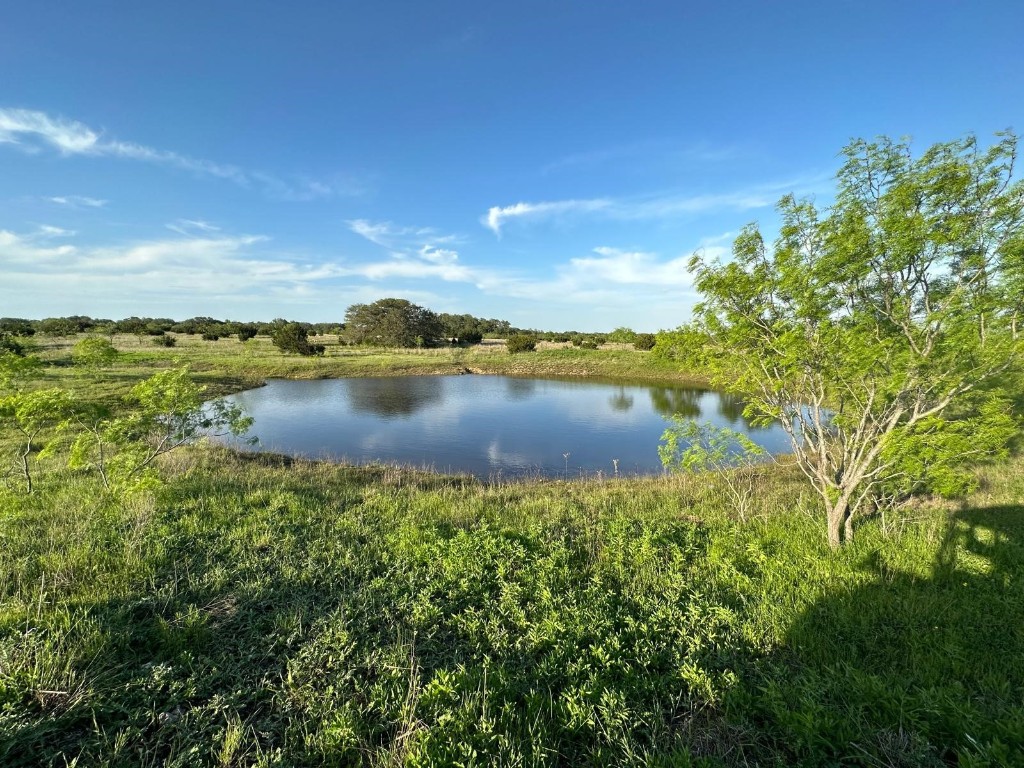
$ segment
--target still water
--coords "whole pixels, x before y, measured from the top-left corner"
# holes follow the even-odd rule
[[[310,381],[272,380],[264,387],[230,396],[255,419],[251,433],[259,438],[258,450],[358,463],[383,462],[472,474],[485,479],[526,475],[567,476],[614,474],[617,459],[619,474],[654,474],[662,471],[656,450],[668,416],[674,413],[740,431],[771,452],[788,451],[788,440],[780,426],[755,430],[742,418],[743,403],[730,394],[674,386],[632,385],[480,375],[336,379]]]

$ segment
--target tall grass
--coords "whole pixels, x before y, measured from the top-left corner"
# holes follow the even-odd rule
[[[686,765],[1012,765],[1024,738],[1024,461],[988,469],[978,493],[964,506],[925,504],[886,520],[866,520],[852,545],[832,553],[802,480],[785,468],[766,480],[746,522],[738,521],[718,480],[696,477],[487,484],[386,467],[346,467],[199,447],[171,457],[163,469],[170,482],[154,495],[104,500],[93,478],[51,467],[32,496],[0,489],[0,765]]]

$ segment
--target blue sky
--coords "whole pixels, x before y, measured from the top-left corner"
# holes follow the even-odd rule
[[[975,132],[985,143],[997,129],[1024,129],[1024,2],[819,2],[373,2],[8,2],[0,26],[0,316],[210,316],[238,319],[340,320],[349,304],[397,295],[437,310],[508,319],[518,326],[552,329],[608,330],[621,325],[649,331],[680,325],[696,299],[684,264],[696,249],[726,256],[734,233],[753,220],[772,233],[775,201],[789,191],[827,205],[841,147],[853,137],[912,136],[917,147]]]

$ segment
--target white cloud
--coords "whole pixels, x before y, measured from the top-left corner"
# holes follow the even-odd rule
[[[421,243],[439,244],[459,240],[454,236],[439,236],[434,228],[426,227],[409,227],[399,226],[389,221],[375,222],[364,219],[347,220],[350,231],[362,237],[379,246],[387,248],[395,248],[401,245],[411,246]]]
[[[165,225],[167,229],[183,235],[190,236],[199,233],[211,233],[220,231],[221,228],[204,221],[180,218],[171,223]]]
[[[186,297],[236,295],[293,291],[344,275],[344,270],[334,264],[308,264],[284,257],[264,254],[259,249],[269,238],[257,235],[223,236],[200,236],[150,240],[124,245],[86,247],[70,244],[53,247],[44,241],[57,234],[47,231],[26,235],[0,229],[0,269],[5,275],[4,287],[0,291],[0,303],[12,303],[16,295],[46,296],[51,287],[81,283],[80,297],[158,297],[161,302],[182,302]],[[74,234],[61,231],[61,236]]]
[[[0,108],[0,143],[12,144],[30,152],[47,147],[55,149],[63,156],[109,156],[171,166],[198,174],[229,180],[243,187],[257,188],[272,197],[288,200],[309,200],[337,194],[350,194],[357,191],[355,185],[342,183],[334,184],[302,178],[286,180],[264,172],[246,170],[236,166],[191,157],[171,151],[157,149],[134,143],[104,138],[100,133],[80,122],[59,117],[52,117],[43,112],[24,109]],[[74,198],[49,198],[54,202],[71,205]],[[84,205],[87,198],[77,198]]]
[[[375,280],[392,277],[413,278],[435,278],[451,282],[475,282],[477,272],[460,264],[458,250],[439,246],[461,243],[463,239],[456,235],[441,235],[433,227],[412,227],[396,225],[390,221],[374,222],[363,219],[347,221],[351,231],[389,251],[390,260],[382,262],[374,262],[353,267],[346,267],[350,274],[356,274]]]
[[[481,219],[482,223],[500,237],[502,226],[508,221],[514,219],[542,219],[572,213],[588,213],[605,210],[613,206],[612,201],[604,199],[586,199],[531,203],[521,202],[508,206],[502,207],[496,206],[489,209],[487,214]]]
[[[40,225],[38,233],[39,236],[48,238],[55,237],[65,237],[72,236],[76,234],[74,231],[65,229],[59,227],[48,225]]]
[[[537,221],[570,215],[592,214],[615,220],[639,220],[665,218],[687,214],[706,213],[725,210],[743,211],[773,206],[781,195],[790,192],[805,194],[816,189],[818,184],[828,177],[822,174],[778,183],[755,185],[745,189],[724,193],[692,195],[667,195],[614,199],[607,198],[577,199],[531,203],[521,202],[506,207],[494,206],[481,218],[481,223],[500,237],[505,224],[512,220]]]
[[[72,208],[87,207],[98,208],[103,207],[109,202],[106,200],[84,196],[72,195],[67,196],[57,196],[46,198],[47,201]]]

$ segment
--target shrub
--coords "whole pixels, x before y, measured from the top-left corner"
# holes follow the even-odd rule
[[[647,351],[651,350],[654,348],[656,341],[656,337],[654,334],[646,333],[637,334],[637,335],[633,343],[636,350]]]
[[[7,352],[17,356],[24,356],[24,347],[7,332],[0,331],[0,353]]]
[[[206,341],[217,341],[220,337],[218,333],[211,331],[204,331],[202,334],[202,339]]]
[[[514,353],[530,352],[535,351],[537,342],[536,338],[527,334],[514,334],[507,339],[506,345],[509,352]]]
[[[176,339],[172,336],[164,334],[153,338],[153,345],[161,347],[172,347],[176,346]]]
[[[581,349],[590,350],[596,350],[598,346],[596,342],[591,340],[581,340],[577,346]]]
[[[245,342],[255,337],[258,332],[258,326],[251,324],[247,324],[240,327],[237,333],[237,336],[240,342]]]
[[[308,339],[308,329],[300,323],[287,323],[277,327],[272,333],[272,341],[282,352],[292,352],[306,356],[323,355],[325,351],[324,345],[310,343]]]
[[[93,336],[83,339],[75,344],[72,350],[72,358],[75,365],[90,368],[104,368],[114,363],[118,357],[119,353],[109,339]]]

